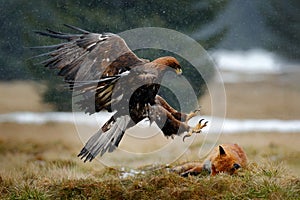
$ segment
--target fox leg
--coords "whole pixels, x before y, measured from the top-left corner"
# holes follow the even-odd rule
[[[197,175],[201,173],[203,168],[203,167],[202,163],[198,162],[190,162],[179,166],[173,167],[171,171],[179,174],[184,177],[187,177],[189,175]]]
[[[195,167],[180,174],[182,177],[186,177],[190,175],[195,176],[199,175],[202,171],[202,165],[197,165],[199,166],[195,166]]]

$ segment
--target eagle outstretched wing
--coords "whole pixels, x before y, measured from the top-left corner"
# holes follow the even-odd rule
[[[110,33],[97,34],[69,25],[65,26],[79,32],[78,34],[73,34],[65,33],[49,30],[47,32],[35,31],[41,35],[66,40],[65,42],[55,45],[36,47],[46,49],[50,52],[41,54],[35,57],[48,57],[39,63],[52,69],[59,69],[58,75],[63,76],[66,83],[68,83],[74,94],[80,96],[81,100],[76,103],[86,112],[92,114],[105,109],[109,111],[117,111],[102,127],[99,131],[92,136],[81,151],[78,156],[90,161],[99,153],[103,154],[108,151],[111,152],[118,146],[127,128],[133,126],[137,123],[145,118],[149,118],[151,122],[155,121],[160,127],[165,136],[169,136],[178,135],[184,132],[189,132],[188,136],[195,132],[200,132],[205,125],[200,123],[195,127],[191,127],[186,123],[189,119],[197,114],[197,111],[187,114],[179,112],[173,108],[161,97],[157,95],[164,73],[168,71],[173,71],[181,75],[181,67],[177,60],[173,57],[168,56],[159,58],[151,62],[147,60],[139,58],[130,50],[124,40],[116,34]]]
[[[105,33],[101,34],[89,32],[73,26],[67,25],[66,26],[79,32],[79,34],[73,34],[65,33],[49,30],[47,32],[37,31],[35,32],[41,35],[66,40],[66,42],[55,45],[36,47],[34,48],[40,48],[47,49],[50,51],[35,57],[50,57],[38,63],[53,69],[59,69],[58,75],[63,76],[66,83],[69,83],[71,89],[75,89],[76,93],[84,95],[84,99],[81,103],[87,100],[96,98],[97,106],[84,103],[85,111],[91,114],[101,110],[110,103],[111,99],[109,98],[100,98],[106,96],[101,94],[110,92],[106,90],[109,86],[117,81],[121,74],[131,69],[136,66],[148,62],[144,59],[139,59],[128,47],[124,40],[116,34],[110,33]]]

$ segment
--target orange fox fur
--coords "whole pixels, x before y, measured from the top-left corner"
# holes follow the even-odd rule
[[[193,175],[197,175],[204,171],[208,172],[213,176],[219,173],[226,173],[231,175],[235,173],[240,168],[246,166],[247,162],[247,157],[244,151],[239,145],[235,144],[221,144],[213,149],[213,150],[209,155],[204,161],[203,163],[197,162],[193,162],[187,163],[183,165],[175,167],[172,171],[179,173],[183,176]]]

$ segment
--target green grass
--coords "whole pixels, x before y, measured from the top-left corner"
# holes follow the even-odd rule
[[[71,171],[77,169],[79,174],[82,169],[74,163],[55,161],[34,168],[38,171],[34,171],[22,169],[25,173],[20,180],[13,177],[5,178],[0,177],[0,190],[3,199],[254,199],[258,198],[267,199],[300,199],[300,179],[292,175],[280,164],[268,163],[260,164],[250,163],[248,168],[241,171],[237,175],[231,176],[223,174],[214,177],[206,176],[191,177],[183,178],[176,174],[168,172],[167,168],[162,168],[158,170],[148,170],[143,174],[121,178],[121,171],[116,169],[107,169],[89,176],[78,178],[72,178],[62,177],[60,180],[52,179],[46,175],[42,176],[42,172],[47,170],[52,171],[59,168],[63,168],[67,171]],[[139,170],[145,170],[144,167]]]

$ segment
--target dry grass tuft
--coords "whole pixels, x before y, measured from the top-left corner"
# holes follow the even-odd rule
[[[97,162],[84,163],[75,156],[82,145],[73,134],[73,129],[65,125],[54,125],[50,128],[46,125],[36,126],[7,124],[2,126],[6,132],[0,134],[0,191],[2,199],[254,199],[258,198],[267,199],[300,199],[300,177],[292,170],[300,167],[298,145],[299,134],[274,134],[270,135],[261,133],[240,135],[224,135],[220,138],[220,142],[238,141],[245,149],[251,162],[246,170],[244,169],[234,176],[230,176],[223,174],[213,177],[203,175],[185,178],[173,173],[169,173],[165,166],[146,166],[138,168],[137,171],[145,173],[137,173],[133,176],[124,177],[124,171],[128,173],[131,169],[105,168]],[[197,144],[190,147],[189,155],[196,155],[203,141],[199,140]],[[14,129],[23,129],[22,133],[15,134]],[[177,164],[186,160],[183,155]],[[41,134],[42,129],[48,131]],[[190,160],[197,160],[196,156]]]
[[[1,177],[0,182],[0,190],[4,198],[13,199],[253,199],[257,198],[270,199],[300,199],[300,179],[292,175],[284,168],[282,164],[266,163],[261,164],[251,163],[247,169],[243,169],[239,174],[232,176],[221,174],[215,177],[203,176],[183,178],[163,168],[153,171],[149,170],[144,173],[124,178],[120,177],[121,171],[114,169],[106,169],[102,170],[101,176],[93,176],[82,178],[70,177],[56,180],[41,174],[43,170],[40,168],[38,173],[35,173],[29,169],[21,169],[26,173],[21,177]],[[64,168],[68,170],[72,170],[76,167],[80,172],[80,168],[76,163],[62,162],[54,162],[47,167],[47,171],[51,174],[54,168]]]

